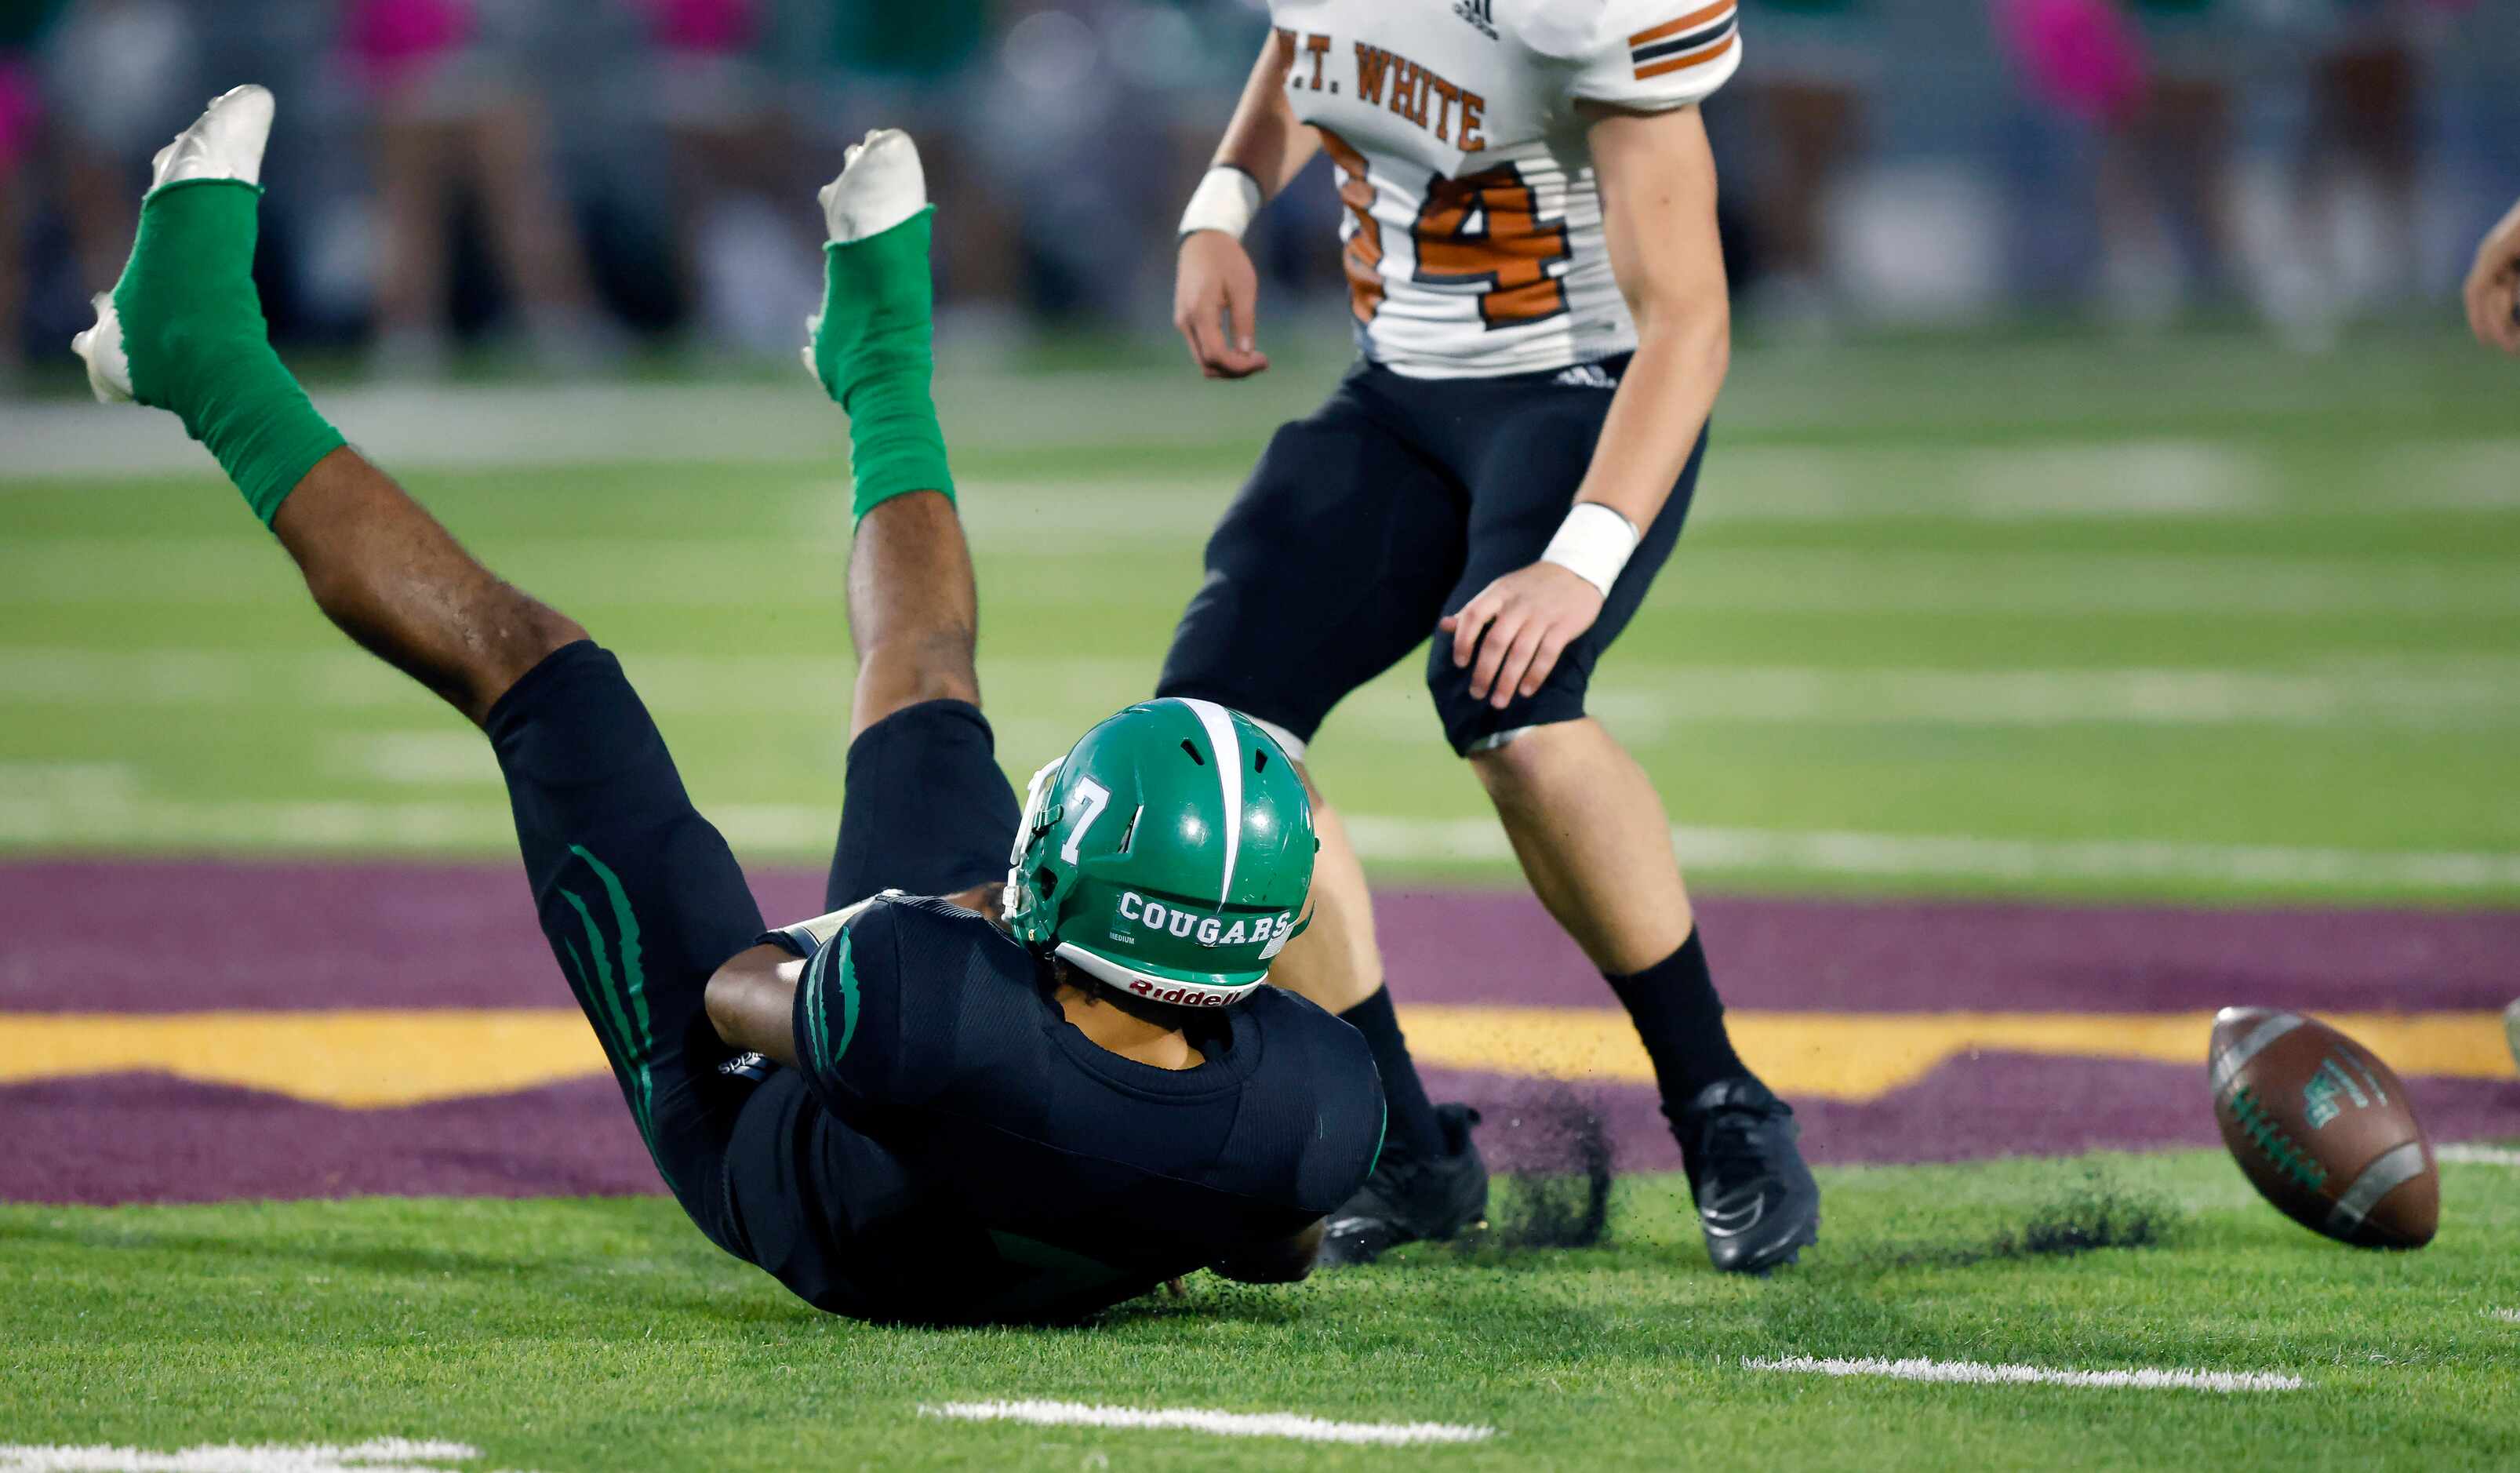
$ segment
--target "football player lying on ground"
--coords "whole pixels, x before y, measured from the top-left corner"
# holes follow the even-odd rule
[[[658,733],[616,661],[576,623],[497,578],[322,420],[269,346],[250,273],[270,94],[251,87],[226,94],[159,158],[128,270],[78,345],[99,394],[174,410],[297,562],[318,604],[343,631],[481,725],[503,769],[539,918],[669,1189],[704,1234],[825,1311],[890,1321],[1072,1320],[1202,1267],[1246,1282],[1301,1279],[1317,1253],[1322,1219],[1365,1181],[1378,1148],[1383,1111],[1370,1051],[1354,1030],[1264,979],[1303,912],[1317,844],[1304,792],[1285,755],[1247,719],[1204,701],[1150,701],[1104,720],[1036,779],[1022,812],[996,762],[973,673],[975,592],[930,396],[928,213],[918,155],[905,134],[872,134],[823,199],[833,241],[808,362],[851,417],[859,520],[846,577],[858,671],[830,915],[768,932],[727,844],[691,804]]]

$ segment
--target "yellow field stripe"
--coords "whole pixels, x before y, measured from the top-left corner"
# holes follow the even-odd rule
[[[0,1084],[120,1072],[156,1072],[348,1108],[382,1108],[509,1093],[608,1072],[590,1027],[574,1009],[408,1009],[169,1014],[0,1014]],[[1912,1084],[1946,1061],[1979,1051],[2192,1064],[2201,1087],[2212,1014],[1959,1012],[1865,1014],[1735,1011],[1727,1015],[1739,1050],[1778,1092],[1790,1096],[1862,1102]],[[1614,1010],[1421,1004],[1401,1009],[1416,1057],[1427,1065],[1604,1083],[1650,1084],[1650,1064],[1623,1014]],[[2406,1074],[2498,1080],[2513,1073],[2498,1014],[2481,1012],[2323,1015]]]
[[[148,1014],[20,1014],[0,1016],[0,1083],[114,1072],[159,1072],[198,1082],[238,1086],[337,1106],[374,1109],[518,1091],[608,1072],[608,1067],[588,1022],[575,1008],[555,1009],[437,1009]]]
[[[1866,1101],[1913,1083],[1947,1060],[1980,1051],[2193,1064],[2202,1089],[2212,1013],[1828,1013],[1728,1010],[1727,1020],[1739,1052],[1772,1087],[1787,1096]],[[1400,1010],[1412,1050],[1420,1063],[1506,1073],[1642,1084],[1652,1082],[1650,1062],[1622,1012],[1517,1007],[1418,1006]],[[2498,1014],[2480,1011],[2403,1014],[2321,1014],[2323,1019],[2366,1045],[2402,1074],[2506,1079],[2513,1071]]]

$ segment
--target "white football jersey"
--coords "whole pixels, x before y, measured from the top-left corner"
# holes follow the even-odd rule
[[[1740,65],[1735,0],[1270,0],[1280,44],[1291,58],[1287,92],[1298,118],[1317,127],[1339,171],[1346,267],[1365,355],[1412,378],[1485,377],[1562,368],[1634,348],[1636,332],[1606,256],[1599,190],[1576,104],[1583,100],[1649,112],[1694,104],[1714,92]]]

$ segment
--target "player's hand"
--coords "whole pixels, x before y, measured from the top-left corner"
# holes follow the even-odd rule
[[[1242,244],[1220,230],[1195,231],[1182,240],[1178,256],[1174,323],[1188,344],[1193,362],[1208,379],[1238,379],[1266,371],[1270,360],[1255,348],[1255,321],[1258,287],[1257,273]]]
[[[2520,203],[2516,205],[2482,242],[2465,287],[2464,299],[2472,331],[2482,343],[2520,356]]]
[[[1604,597],[1586,579],[1555,563],[1538,562],[1494,580],[1457,613],[1441,619],[1439,628],[1453,636],[1456,667],[1470,667],[1476,658],[1468,694],[1501,710],[1516,697],[1537,694],[1568,645],[1591,628],[1602,609]]]

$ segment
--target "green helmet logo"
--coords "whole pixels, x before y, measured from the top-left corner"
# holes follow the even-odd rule
[[[1306,790],[1283,750],[1249,719],[1210,701],[1169,698],[1133,705],[1091,729],[1061,760],[1032,778],[1005,894],[1006,919],[1023,943],[1133,995],[1178,1005],[1220,1006],[1245,997],[1267,979],[1269,964],[1300,926],[1318,846]]]

